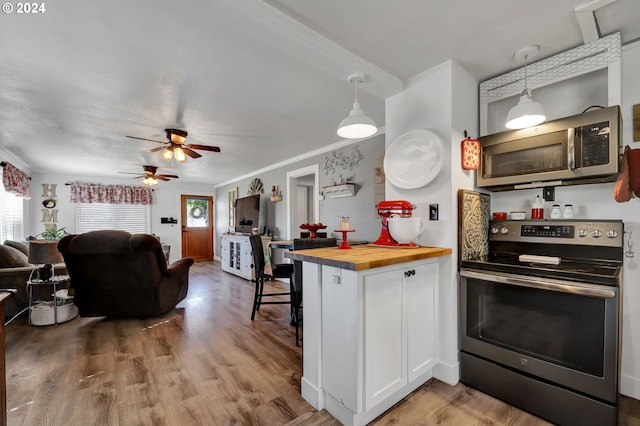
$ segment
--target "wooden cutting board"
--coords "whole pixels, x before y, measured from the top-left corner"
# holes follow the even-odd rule
[[[452,249],[448,248],[428,247],[406,248],[392,248],[376,247],[368,245],[352,246],[352,249],[341,249],[333,247],[329,248],[320,248],[305,250],[297,250],[286,253],[284,256],[292,259],[325,265],[338,267],[338,268],[358,271],[429,258],[447,255],[452,253]]]

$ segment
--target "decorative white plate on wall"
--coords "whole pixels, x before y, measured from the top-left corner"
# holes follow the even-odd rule
[[[446,152],[444,143],[440,137],[430,130],[418,129],[406,133],[400,136],[391,144],[386,152],[383,165],[386,177],[394,186],[403,189],[412,189],[419,188],[428,184],[437,176],[441,169]]]

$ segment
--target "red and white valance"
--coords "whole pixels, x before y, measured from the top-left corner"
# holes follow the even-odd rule
[[[115,185],[111,185],[107,186],[93,183],[71,183],[71,202],[76,203],[92,203],[115,204],[144,205],[152,205],[152,192],[151,188],[133,186]]]
[[[26,173],[7,162],[2,162],[3,169],[2,178],[4,188],[6,192],[28,199],[30,198],[30,179]]]

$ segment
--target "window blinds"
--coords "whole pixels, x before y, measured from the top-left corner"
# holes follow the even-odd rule
[[[76,206],[76,233],[78,234],[95,230],[102,230],[106,229],[119,230],[123,230],[132,233],[151,233],[151,209],[149,205],[134,205],[93,203],[89,204],[79,203]]]

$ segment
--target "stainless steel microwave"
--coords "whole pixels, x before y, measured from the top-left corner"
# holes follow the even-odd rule
[[[477,186],[491,190],[503,190],[602,182],[615,180],[619,171],[621,134],[621,116],[619,106],[611,106],[556,120],[550,121],[534,127],[508,131],[480,137],[481,151],[481,164],[477,174]]]

